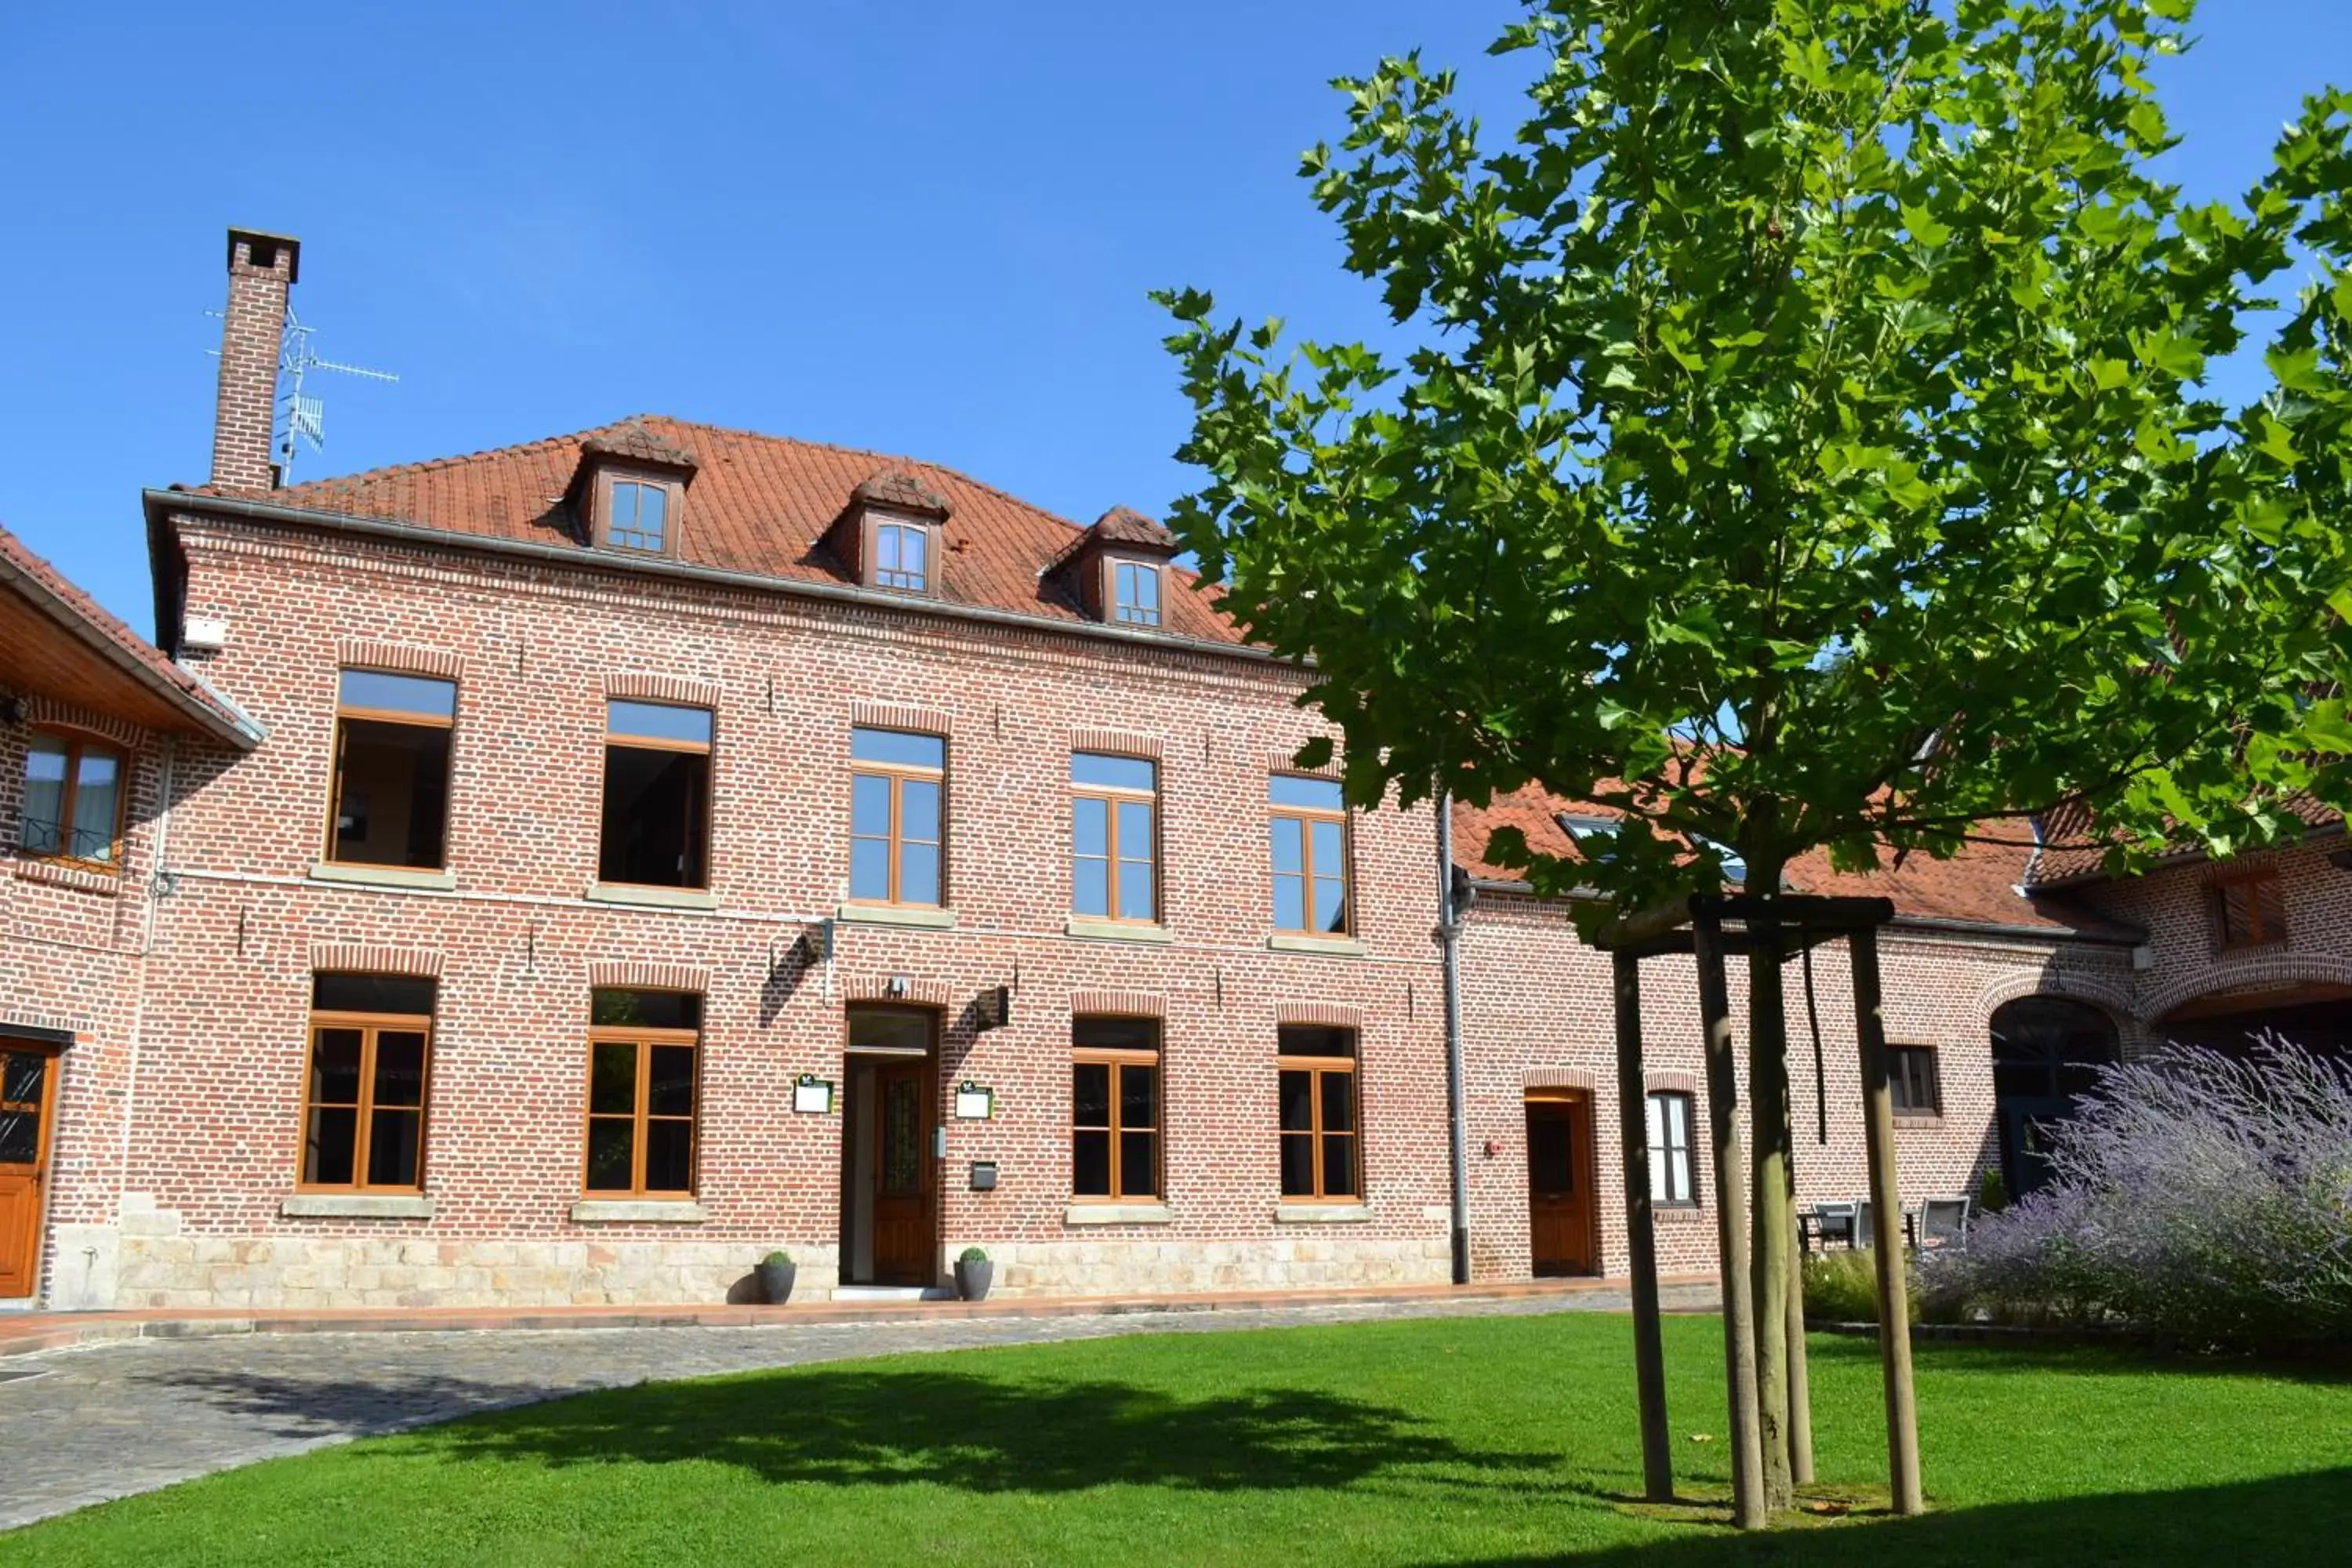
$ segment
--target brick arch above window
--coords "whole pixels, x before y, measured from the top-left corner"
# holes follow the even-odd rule
[[[1988,1030],[1992,1014],[2008,1002],[2032,995],[2050,995],[2080,1001],[2105,1010],[2120,1028],[2135,1021],[2138,1012],[2126,992],[2087,976],[2035,972],[2025,973],[2013,973],[1990,983],[1979,990],[1975,1009]]]
[[[438,978],[443,965],[443,955],[439,951],[378,944],[315,942],[308,949],[311,972],[369,973]]]
[[[847,976],[841,984],[844,1000],[855,1003],[885,1003],[947,1009],[954,1005],[954,995],[950,984],[940,980],[908,978],[904,990],[894,994],[890,989],[891,976],[886,973]]]
[[[1357,1029],[1362,1028],[1363,1016],[1360,1008],[1351,1005],[1329,1003],[1292,1001],[1277,1003],[1276,1023],[1323,1026]]]
[[[1165,745],[1160,739],[1112,729],[1083,728],[1072,731],[1070,749],[1074,752],[1162,760]]]
[[[465,656],[454,650],[344,637],[338,642],[338,662],[341,667],[415,675],[453,680],[463,679]]]
[[[857,700],[851,703],[850,721],[853,726],[907,731],[952,738],[951,717],[943,711],[916,706]]]
[[[1159,994],[1123,990],[1081,990],[1069,994],[1068,1009],[1072,1016],[1097,1015],[1139,1016],[1164,1019],[1167,1012],[1165,998]]]
[[[148,732],[143,726],[100,711],[37,694],[21,698],[25,722],[37,728],[71,731],[96,738],[131,752],[144,745]]]
[[[711,709],[718,708],[722,691],[717,685],[693,679],[646,672],[618,671],[608,673],[604,680],[607,698],[646,700]]]
[[[1559,1089],[1591,1091],[1596,1088],[1595,1075],[1589,1069],[1567,1067],[1539,1067],[1525,1069],[1521,1076],[1522,1088],[1527,1089]]]
[[[1644,1072],[1644,1092],[1653,1093],[1669,1092],[1696,1096],[1699,1093],[1698,1077],[1695,1073],[1679,1070],[1652,1070]]]
[[[633,988],[701,993],[707,990],[709,981],[709,971],[700,967],[646,961],[593,960],[588,966],[588,981],[591,987]]]

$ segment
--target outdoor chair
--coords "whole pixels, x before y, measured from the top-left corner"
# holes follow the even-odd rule
[[[1928,1247],[1947,1245],[1966,1248],[1974,1200],[1966,1196],[1953,1198],[1928,1198],[1922,1206],[1920,1227],[1920,1245]]]
[[[1814,1205],[1814,1210],[1824,1250],[1832,1243],[1841,1244],[1850,1248],[1857,1245],[1855,1226],[1856,1205],[1850,1203],[1827,1203]]]

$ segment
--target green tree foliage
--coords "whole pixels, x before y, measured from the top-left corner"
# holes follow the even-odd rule
[[[1571,871],[1502,833],[1490,855],[1526,865],[1540,887],[1597,883],[1622,913],[1714,883],[1728,845],[1761,876],[1818,845],[1852,868],[1896,852],[1953,853],[1969,833],[2066,805],[2127,865],[2185,832],[2223,852],[2299,827],[2281,804],[2297,790],[2347,803],[2345,701],[2352,554],[2345,534],[2352,287],[2346,97],[2314,100],[2242,203],[2194,205],[2149,169],[2172,139],[2145,74],[2152,57],[2183,48],[2191,0],[1539,0],[1494,46],[1531,61],[1526,120],[1504,147],[1453,104],[1453,78],[1407,56],[1346,81],[1348,134],[1304,160],[1316,198],[1417,349],[1401,355],[1222,322],[1206,293],[1165,294],[1195,426],[1181,454],[1207,476],[1172,521],[1252,636],[1315,665],[1312,701],[1343,731],[1350,794],[1480,797],[1530,783],[1632,814],[1615,855]],[[2273,385],[2251,406],[2225,407],[2202,384],[2207,364],[2242,347],[2269,279],[2294,266],[2310,280],[2266,353]]]

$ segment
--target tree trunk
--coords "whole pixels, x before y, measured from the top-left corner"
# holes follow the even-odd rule
[[[1811,1430],[1808,1349],[1806,1342],[1801,1248],[1792,1247],[1790,1250],[1787,1337],[1790,1410],[1790,1475],[1793,1487],[1810,1486],[1816,1479]],[[1794,1215],[1793,1164],[1791,1161],[1791,1210]]]
[[[1865,1131],[1874,1224],[1883,1375],[1893,1500],[1896,1513],[1910,1516],[1924,1511],[1908,1324],[1906,1262],[1896,1175],[1894,1130],[1875,931],[1864,928],[1851,934],[1854,1002],[1865,1110]]]
[[[1780,944],[1783,928],[1775,915],[1749,918],[1749,1052],[1753,1163],[1753,1225],[1750,1248],[1756,1315],[1757,1373],[1764,1499],[1768,1510],[1785,1510],[1793,1502],[1789,1316],[1794,1233],[1786,1016]],[[1757,896],[1772,897],[1779,888],[1781,868],[1778,856],[1749,854],[1748,888]]]
[[[1613,954],[1622,1164],[1625,1186],[1629,1264],[1645,1499],[1658,1503],[1674,1500],[1674,1485],[1664,1370],[1655,1242],[1653,1225],[1646,1124],[1647,1093],[1642,1061],[1643,1046],[1638,956],[1622,951]]]
[[[1705,1045],[1723,1302],[1735,1522],[1741,1529],[1761,1528],[1769,1517],[1764,1502],[1755,1371],[1756,1329],[1748,1245],[1744,1162],[1738,1124],[1736,1062],[1720,933],[1710,918],[1695,925],[1696,953]]]

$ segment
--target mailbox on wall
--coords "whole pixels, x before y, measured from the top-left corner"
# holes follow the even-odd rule
[[[976,1192],[994,1191],[998,1184],[998,1165],[994,1161],[973,1162],[970,1168],[970,1189]]]

